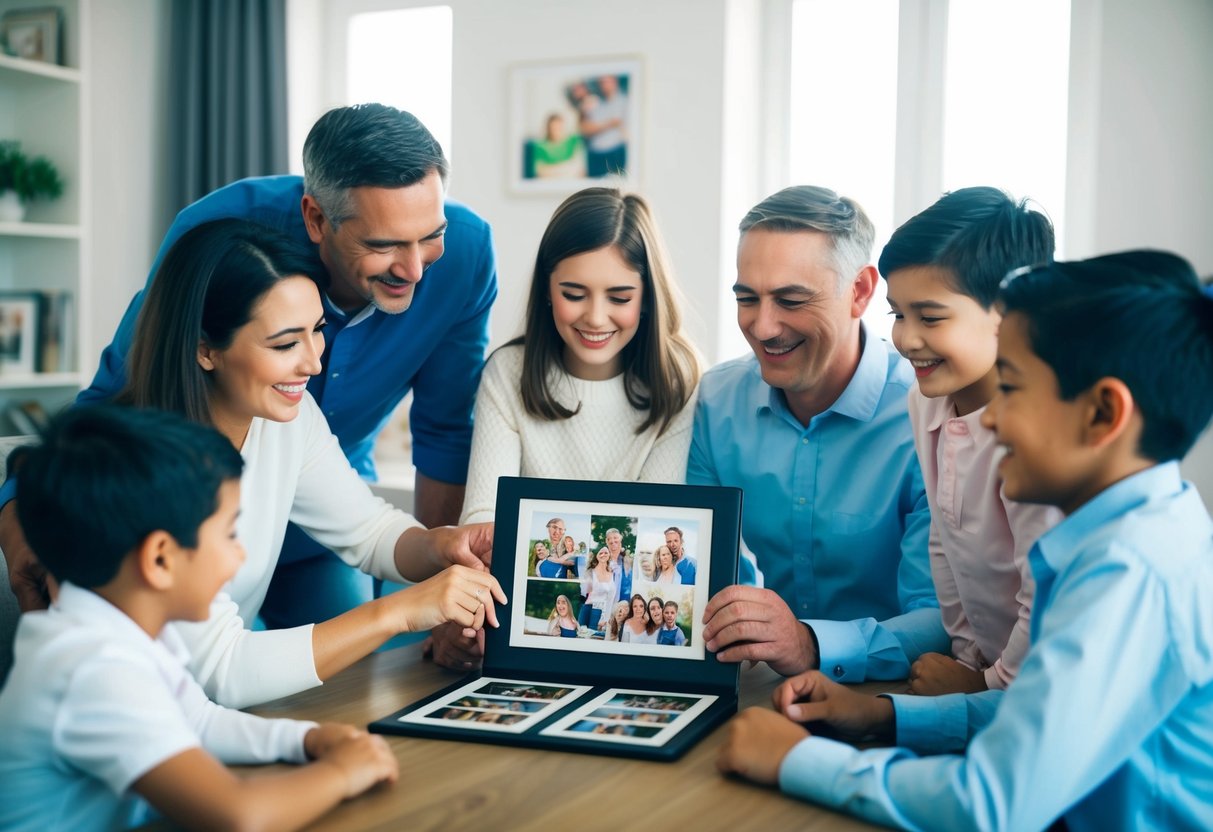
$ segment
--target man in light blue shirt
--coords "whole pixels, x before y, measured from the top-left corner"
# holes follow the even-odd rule
[[[838,682],[906,678],[910,664],[921,652],[948,650],[929,569],[927,541],[930,517],[906,408],[906,396],[915,378],[888,342],[868,336],[860,321],[879,276],[869,260],[875,231],[859,205],[824,188],[801,186],[783,190],[754,207],[741,222],[736,291],[739,325],[755,354],[714,367],[701,381],[687,475],[687,483],[738,486],[744,490],[742,586],[729,587],[711,600],[705,611],[707,645],[723,661],[764,660],[785,676],[820,666]]]
[[[982,417],[1007,450],[998,468],[1009,499],[1059,506],[1067,518],[1040,538],[1029,555],[1036,586],[1029,654],[1008,690],[934,697],[865,697],[812,672],[788,681],[776,693],[776,704],[790,720],[828,722],[844,736],[895,739],[901,748],[863,751],[815,736],[774,712],[751,708],[735,721],[717,765],[804,798],[847,810],[876,822],[914,829],[1044,829],[1060,816],[1069,830],[1210,829],[1213,823],[1213,524],[1196,490],[1181,480],[1178,462],[1213,417],[1213,388],[1183,381],[1213,377],[1213,298],[1202,297],[1194,272],[1181,259],[1161,252],[1128,252],[1076,263],[1054,263],[1004,283],[998,362],[1001,392]]]

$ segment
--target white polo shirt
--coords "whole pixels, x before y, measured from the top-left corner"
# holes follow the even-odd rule
[[[264,719],[213,704],[186,669],[187,651],[171,624],[154,640],[120,610],[94,593],[66,583],[51,610],[22,615],[14,647],[15,663],[0,698],[0,830],[101,830],[125,828],[148,821],[152,808],[130,790],[131,784],[159,764],[198,745],[226,763],[304,762],[303,738],[315,723]]]

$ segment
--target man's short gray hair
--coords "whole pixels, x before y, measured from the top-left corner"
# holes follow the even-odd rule
[[[818,231],[827,234],[832,244],[839,295],[850,286],[861,269],[870,263],[875,234],[874,226],[858,203],[827,188],[816,186],[790,186],[768,197],[752,208],[741,221],[739,228],[742,235],[757,227],[778,232]]]

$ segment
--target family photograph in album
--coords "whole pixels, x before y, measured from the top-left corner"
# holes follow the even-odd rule
[[[704,647],[702,613],[710,596],[736,581],[740,533],[741,491],[735,488],[502,477],[499,481],[492,572],[510,596],[510,604],[499,611],[502,627],[487,630],[484,670],[370,725],[376,732],[673,760],[737,710],[738,665],[721,663]]]

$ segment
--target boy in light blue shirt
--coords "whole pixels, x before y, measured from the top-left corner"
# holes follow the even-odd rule
[[[735,720],[718,762],[720,769],[779,786],[790,794],[855,813],[878,823],[914,829],[1043,829],[1060,817],[1069,829],[1213,829],[1213,524],[1195,489],[1181,480],[1177,465],[1213,416],[1213,307],[1188,263],[1168,253],[1139,251],[1012,272],[999,294],[1004,315],[999,336],[1000,391],[984,417],[1006,451],[999,468],[1008,498],[1060,507],[1067,518],[1039,539],[1030,556],[1037,592],[1031,627],[1032,645],[1017,680],[1006,690],[928,698],[863,696],[811,672],[792,678],[775,692],[780,714],[751,708]],[[811,735],[797,722],[825,721],[845,738],[895,741],[901,747],[866,751]]]

